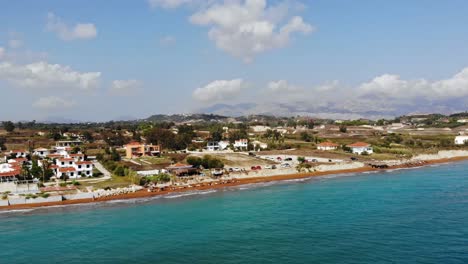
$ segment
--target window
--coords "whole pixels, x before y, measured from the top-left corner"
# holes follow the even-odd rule
[[[86,168],[89,168],[90,166],[91,165],[86,165]]]
[[[83,172],[78,172],[78,175],[81,175],[82,173]]]
[[[63,162],[61,162],[61,165],[65,165],[65,163]]]
[[[78,165],[78,167],[80,170],[82,166],[80,165]]]
[[[70,176],[74,176],[74,173],[72,172],[71,171]]]

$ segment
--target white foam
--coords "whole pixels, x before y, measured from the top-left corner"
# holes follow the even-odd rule
[[[203,195],[213,193],[218,191],[216,190],[208,190],[206,191],[201,191],[189,192],[179,193],[163,196],[163,198],[171,199],[183,197],[195,195]]]

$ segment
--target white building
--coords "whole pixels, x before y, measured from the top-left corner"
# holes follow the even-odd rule
[[[339,145],[331,142],[324,142],[317,144],[317,149],[319,150],[326,151],[331,150],[335,150],[337,149]]]
[[[10,155],[15,155],[16,158],[27,158],[25,157],[29,154],[28,151],[19,149],[20,150],[10,150],[9,155],[12,156]]]
[[[229,146],[229,142],[225,141],[223,141],[215,142],[217,141],[207,142],[207,150],[210,151],[214,151],[225,150]]]
[[[91,161],[76,161],[76,159],[71,157],[66,158],[61,158],[56,160],[56,164],[51,167],[55,174],[57,178],[63,178],[63,176],[67,176],[67,178],[74,179],[85,177],[92,177],[93,173],[93,165]]]
[[[265,132],[268,130],[271,130],[271,127],[267,126],[262,126],[258,125],[256,126],[252,126],[250,127],[253,131],[254,132],[258,133]]]
[[[248,139],[238,139],[240,140],[235,140],[234,145],[233,143],[234,148],[240,149],[244,149],[244,150],[248,149]]]
[[[357,142],[349,145],[346,145],[350,148],[351,148],[352,153],[361,155],[362,154],[364,153],[371,154],[373,153],[373,149],[370,144],[363,142]]]
[[[468,136],[459,135],[461,136],[456,136],[455,138],[455,142],[453,142],[457,145],[462,145],[467,143],[468,141]]]
[[[257,141],[253,141],[252,144],[256,150],[260,149],[264,150],[262,149],[266,149],[268,148],[268,144],[263,142]]]
[[[38,148],[34,150],[33,155],[38,156],[42,158],[44,158],[51,153],[50,152],[48,149],[44,148]]]

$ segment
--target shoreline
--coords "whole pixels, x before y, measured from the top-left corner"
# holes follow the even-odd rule
[[[353,169],[335,170],[319,172],[298,173],[260,177],[245,178],[237,179],[228,183],[220,183],[215,185],[194,187],[174,190],[168,190],[156,192],[149,192],[145,189],[132,193],[118,195],[105,197],[83,199],[75,200],[66,200],[58,202],[53,202],[30,204],[20,204],[16,205],[0,206],[0,211],[5,211],[22,209],[26,209],[65,205],[82,204],[105,202],[115,200],[125,200],[145,198],[172,194],[183,193],[191,191],[210,190],[243,185],[281,181],[301,179],[317,177],[328,175],[342,174],[359,173],[376,171],[377,172],[383,172],[397,169],[414,168],[418,168],[425,167],[430,165],[462,161],[468,160],[468,156],[461,157],[457,157],[422,161],[420,164],[408,164],[392,166],[384,169],[374,168],[367,166],[360,168]]]

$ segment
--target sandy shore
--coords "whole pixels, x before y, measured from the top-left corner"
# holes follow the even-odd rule
[[[1,205],[0,210],[9,210],[33,208],[49,206],[79,204],[101,202],[115,200],[134,199],[157,196],[199,190],[203,190],[218,189],[227,187],[266,182],[278,181],[307,178],[328,175],[350,173],[359,173],[373,171],[382,171],[403,168],[415,168],[429,165],[436,164],[468,160],[468,156],[461,156],[459,157],[455,157],[430,160],[420,160],[414,163],[392,166],[386,169],[378,169],[367,166],[359,168],[339,170],[335,170],[304,173],[299,173],[262,177],[243,178],[229,181],[230,182],[213,185],[195,187],[173,190],[154,192],[150,192],[146,189],[132,193],[92,199],[71,200],[67,200],[60,202],[56,202],[2,206]]]

